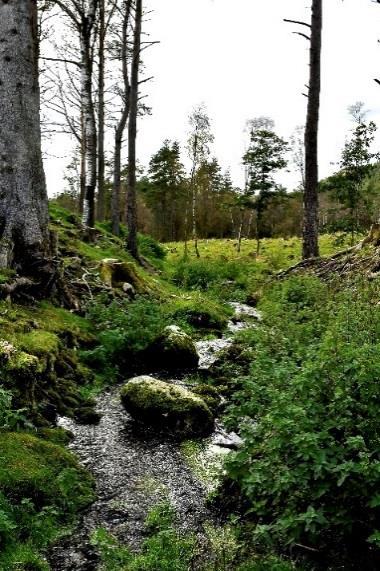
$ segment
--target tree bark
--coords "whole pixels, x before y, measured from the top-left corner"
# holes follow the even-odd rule
[[[130,107],[128,131],[128,180],[127,195],[126,214],[128,231],[127,244],[127,249],[135,259],[139,259],[137,239],[137,212],[136,189],[136,147],[139,85],[140,58],[141,48],[142,14],[142,0],[136,0],[134,40],[131,73],[130,103]]]
[[[123,77],[123,87],[124,104],[119,122],[116,128],[115,135],[114,160],[114,174],[111,209],[112,225],[112,233],[118,236],[120,233],[120,206],[121,184],[121,159],[123,135],[125,130],[129,115],[130,109],[130,83],[128,67],[128,30],[131,14],[132,0],[127,0],[124,6],[124,10],[122,30],[121,58]]]
[[[192,207],[192,237],[197,258],[201,258],[200,257],[198,246],[197,227],[197,195],[196,172],[198,149],[198,138],[196,134],[194,140],[193,153],[193,161],[191,175],[191,185]]]
[[[25,0],[21,2],[0,2],[0,9],[0,147],[0,268],[14,267],[19,271],[26,271],[39,259],[46,257],[49,253],[48,210],[47,192],[42,160],[40,122],[40,96],[38,78],[38,56],[37,5],[36,0]]]
[[[84,125],[83,108],[81,111],[81,130],[80,153],[80,186],[79,207],[79,211],[80,215],[83,215],[83,209],[85,193],[86,185],[86,163],[85,140],[85,130]]]
[[[105,216],[105,151],[104,146],[105,124],[105,39],[106,35],[105,14],[105,0],[99,0],[99,42],[98,57],[99,61],[98,82],[98,186],[97,209],[97,216],[98,220],[103,221]]]
[[[303,243],[303,258],[305,259],[319,256],[318,233],[318,137],[321,81],[321,59],[322,37],[322,0],[313,0],[312,5],[312,12],[310,56],[310,74],[308,104],[305,134],[305,179],[304,202]]]
[[[97,134],[92,86],[92,75],[93,65],[91,51],[91,36],[88,32],[87,25],[84,23],[81,40],[81,88],[83,112],[84,116],[85,162],[86,181],[83,207],[82,222],[85,227],[92,228],[95,223],[95,195],[97,176]]]

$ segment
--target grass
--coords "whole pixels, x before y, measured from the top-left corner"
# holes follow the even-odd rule
[[[192,247],[189,248],[189,256],[184,260],[183,243],[170,243],[165,245],[167,249],[167,258],[164,264],[164,277],[177,287],[189,292],[197,291],[207,295],[213,299],[221,302],[230,301],[247,301],[255,299],[262,288],[271,280],[272,276],[278,272],[298,263],[301,259],[301,242],[300,238],[295,237],[287,239],[262,239],[260,256],[256,256],[256,240],[243,240],[241,249],[238,253],[235,240],[199,240],[200,259],[197,259]],[[320,248],[322,256],[329,256],[341,250],[350,245],[350,238],[346,233],[320,236]]]
[[[60,446],[26,433],[0,432],[0,568],[9,571],[23,569],[44,570],[49,568],[37,554],[62,533],[64,527],[73,524],[75,514],[89,504],[94,497],[92,480],[85,470],[79,466],[73,455]]]

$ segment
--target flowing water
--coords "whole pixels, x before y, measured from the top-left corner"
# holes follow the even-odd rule
[[[81,522],[74,534],[61,542],[51,550],[49,561],[53,571],[95,571],[99,568],[97,555],[90,543],[91,533],[99,527],[107,529],[122,543],[137,550],[146,536],[144,521],[149,510],[160,501],[167,499],[176,510],[178,529],[202,534],[202,524],[207,520],[212,521],[213,517],[206,505],[206,498],[210,488],[210,483],[201,478],[196,470],[190,468],[180,444],[172,439],[157,435],[152,429],[140,429],[120,404],[120,387],[113,387],[98,397],[97,408],[103,417],[97,426],[82,426],[69,419],[61,418],[59,424],[75,434],[70,449],[76,453],[81,463],[95,476],[97,499],[84,514]],[[198,342],[197,347],[200,357],[200,369],[206,369],[214,363],[222,351],[232,345],[234,333],[251,325],[253,319],[259,319],[259,314],[249,306],[236,303],[234,307],[235,315],[229,323],[227,334],[220,339]],[[228,433],[217,423],[215,433],[205,441],[199,460],[205,469],[214,462],[218,463],[223,455],[239,445],[239,436]],[[180,381],[173,379],[169,382],[186,384],[186,377]]]

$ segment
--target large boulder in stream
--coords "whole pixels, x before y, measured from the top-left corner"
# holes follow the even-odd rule
[[[150,369],[158,368],[167,370],[190,369],[198,368],[199,358],[195,344],[190,336],[185,333],[179,326],[172,325],[165,328],[162,333],[152,344],[147,350],[147,357],[149,361]]]
[[[215,426],[213,416],[209,408],[201,397],[180,386],[175,385],[147,376],[141,376],[132,379],[124,386],[121,392],[121,400],[125,408],[133,418],[147,424],[174,432],[177,436],[186,437],[210,434]]]

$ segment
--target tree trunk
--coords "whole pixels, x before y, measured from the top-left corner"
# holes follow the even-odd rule
[[[103,221],[105,216],[105,156],[104,145],[105,123],[105,38],[106,34],[105,17],[105,0],[99,0],[99,42],[98,57],[99,61],[98,84],[98,186],[97,209],[97,216],[98,220]]]
[[[240,253],[241,251],[242,233],[243,229],[244,217],[244,213],[242,209],[240,212],[240,220],[238,232],[238,241],[237,252]]]
[[[321,58],[322,36],[322,0],[313,0],[312,5],[312,13],[310,59],[310,78],[306,128],[305,131],[305,179],[304,202],[303,247],[303,259],[319,256],[318,233],[318,137],[321,79]]]
[[[120,206],[121,184],[121,162],[122,144],[123,136],[128,119],[130,110],[130,85],[128,69],[128,29],[131,13],[132,0],[127,0],[124,7],[125,10],[123,18],[122,34],[121,57],[124,88],[123,92],[124,98],[124,105],[120,119],[115,132],[114,163],[114,175],[112,197],[112,231],[117,237],[120,233]]]
[[[249,239],[251,233],[251,229],[253,220],[254,212],[252,211],[249,216],[247,228],[247,239]]]
[[[85,193],[83,205],[82,223],[86,228],[90,228],[94,227],[95,221],[95,195],[97,175],[97,136],[94,106],[92,92],[92,67],[90,37],[84,30],[81,40],[81,86],[82,102],[84,118],[84,130],[85,140],[84,144],[85,152],[85,166],[86,178]]]
[[[79,207],[79,211],[80,215],[83,215],[83,209],[85,193],[86,183],[86,164],[85,141],[85,130],[84,125],[83,108],[81,111],[81,131],[80,154],[80,186]]]
[[[19,271],[28,271],[38,259],[44,258],[49,252],[48,215],[47,191],[42,161],[40,123],[40,99],[38,75],[37,5],[35,0],[25,0],[21,2],[0,2],[0,123],[1,127],[0,140],[0,268],[14,267]]]
[[[136,0],[133,56],[131,70],[130,109],[128,131],[128,182],[126,212],[128,232],[127,243],[127,249],[135,259],[139,259],[138,253],[137,234],[137,211],[136,188],[136,147],[139,85],[140,58],[141,46],[142,10],[142,0]]]

